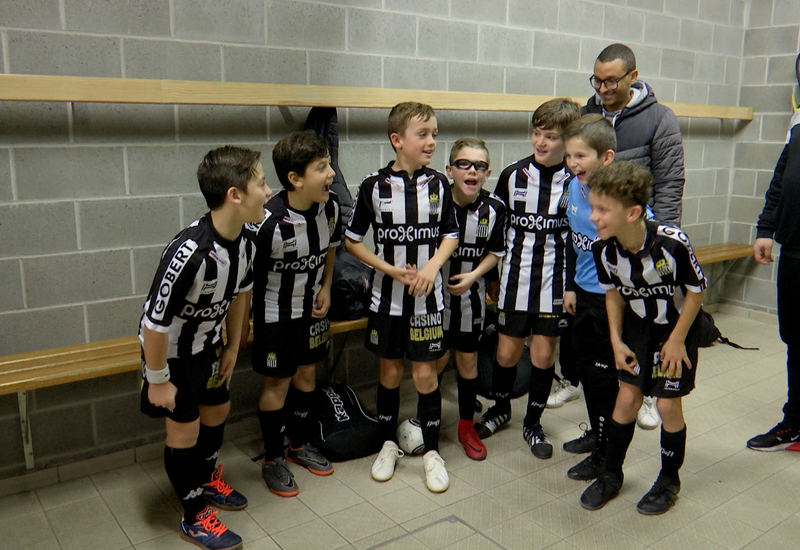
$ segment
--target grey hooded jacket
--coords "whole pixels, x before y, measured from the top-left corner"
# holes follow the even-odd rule
[[[640,163],[650,170],[654,177],[651,204],[655,219],[664,223],[680,226],[682,210],[682,198],[685,181],[684,158],[681,131],[676,117],[672,110],[658,102],[653,93],[643,81],[635,81],[631,88],[633,92],[631,102],[614,116],[605,112],[597,96],[590,98],[582,113],[597,113],[602,114],[611,120],[616,130],[617,143],[616,160],[626,160]]]

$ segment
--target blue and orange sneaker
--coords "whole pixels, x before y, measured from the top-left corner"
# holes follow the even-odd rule
[[[182,539],[194,544],[201,548],[209,550],[238,550],[242,548],[242,538],[231,531],[216,518],[217,512],[212,510],[208,505],[197,517],[198,522],[191,524],[187,524],[182,517],[180,536]]]
[[[242,494],[235,490],[222,479],[223,468],[220,464],[214,471],[211,477],[211,481],[203,486],[203,495],[208,503],[223,510],[230,511],[237,511],[246,508],[248,503],[247,499]]]

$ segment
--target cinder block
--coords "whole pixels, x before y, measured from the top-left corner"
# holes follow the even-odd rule
[[[667,15],[662,15],[651,13],[645,15],[644,39],[650,44],[674,48],[678,47],[680,32],[681,21],[679,18]]]
[[[196,105],[181,105],[178,109],[179,138],[182,142],[193,141],[200,141],[206,143],[240,143],[246,140],[267,140],[267,108],[262,106]]]
[[[0,468],[8,467],[25,461],[24,453],[21,434],[20,430],[19,415],[16,416],[0,419],[0,436],[3,442],[3,453],[0,454]]]
[[[31,422],[32,438],[36,445],[37,457],[44,461],[55,456],[73,451],[77,451],[93,447],[95,443],[94,438],[91,405],[88,403],[56,411],[36,412],[31,414]]]
[[[684,193],[684,197],[700,197],[714,194],[715,180],[715,175],[714,170],[706,169],[688,169],[686,172],[686,181]]]
[[[753,278],[747,278],[745,283],[744,300],[746,302],[773,309],[777,307],[777,296],[775,283],[768,280],[767,281]]]
[[[731,6],[729,24],[733,26],[740,27],[744,26],[745,15],[747,10],[747,4],[746,0],[731,0]]]
[[[524,139],[529,135],[530,114],[525,112],[493,112],[479,111],[477,114],[477,136],[485,140]]]
[[[315,85],[350,86],[357,85],[363,87],[381,87],[381,59],[377,56],[342,54],[313,51],[310,54],[310,84]]]
[[[640,74],[639,79],[646,79],[653,77],[657,77],[660,73],[662,48],[650,46],[639,45],[635,47],[635,53]]]
[[[738,89],[729,85],[723,85],[711,84],[709,87],[708,103],[716,105],[727,105],[734,106],[738,105]]]
[[[594,70],[594,65],[599,54],[603,49],[609,45],[609,41],[606,39],[582,38],[580,41],[580,71],[586,71],[587,85],[588,87],[588,79],[592,74]],[[642,64],[637,62],[637,67]]]
[[[170,9],[168,0],[128,0],[124,2],[110,2],[106,0],[82,0],[78,2],[65,2],[65,12],[67,29],[111,34],[151,36],[170,36]]]
[[[382,8],[382,0],[330,0],[326,3],[347,6],[363,7],[378,8]]]
[[[756,172],[751,170],[744,170],[738,169],[734,171],[731,193],[734,196],[738,195],[750,197],[755,195]]]
[[[70,202],[49,202],[45,203],[8,204],[0,206],[0,219],[2,220],[3,238],[0,242],[0,257],[13,257],[73,251],[77,250],[77,233],[74,205]]]
[[[731,196],[730,203],[729,219],[732,221],[746,223],[755,223],[764,206],[764,199],[759,197],[749,197]]]
[[[755,85],[764,84],[766,81],[768,58],[764,57],[745,57],[743,60],[744,65],[742,77],[742,85]]]
[[[690,197],[684,196],[682,200],[682,207],[681,224],[684,226],[692,225],[697,223],[699,202],[699,197]]]
[[[677,83],[675,80],[666,78],[663,79],[659,78],[649,78],[645,81],[650,89],[652,89],[657,98],[661,102],[668,102],[675,101],[677,87]]]
[[[720,244],[725,242],[726,230],[726,225],[727,225],[725,221],[719,221],[711,224],[711,244]]]
[[[349,51],[368,53],[374,53],[413,57],[416,49],[416,17],[404,14],[396,14],[371,10],[348,10],[348,27],[347,47]],[[320,20],[327,28],[329,21]],[[326,47],[330,50],[336,48]]]
[[[714,27],[713,25],[700,21],[688,19],[681,19],[680,45],[681,49],[696,50],[707,52],[711,50]]]
[[[536,68],[508,67],[505,74],[505,93],[512,94],[547,95],[551,95],[555,93],[555,83],[556,71]],[[587,88],[590,87],[587,80]]]
[[[130,190],[133,195],[191,193],[198,193],[199,189],[196,175],[198,166],[211,147],[207,146],[136,146],[128,148],[128,163]]]
[[[740,84],[741,74],[740,76],[741,68],[741,60],[737,57],[726,57],[725,84],[729,86],[735,86],[738,88]]]
[[[766,193],[769,187],[774,174],[774,170],[762,170],[756,172],[756,187],[755,196],[759,198],[765,199]]]
[[[373,385],[378,381],[378,361],[374,354],[363,348],[348,350],[343,358],[346,362],[346,383],[351,386],[362,387]]]
[[[11,73],[26,74],[114,77],[122,77],[120,62],[119,39],[111,37],[8,31],[8,52]]]
[[[267,0],[267,43],[274,46],[341,51],[345,49],[346,11],[339,7],[308,3],[282,0]]]
[[[752,9],[748,10],[749,16],[746,27],[749,29],[756,27],[770,26],[772,23],[773,9],[774,1],[769,3],[768,3],[761,6],[762,9]]]
[[[698,168],[702,167],[703,143],[699,142],[700,143],[692,143],[690,147],[685,144],[684,148],[685,166],[687,168]]]
[[[707,21],[724,24],[728,24],[730,17],[730,0],[704,0],[700,3],[699,18],[705,21]]]
[[[68,124],[68,113],[67,104],[60,102],[26,102],[6,101],[0,103],[0,119],[3,123],[0,127],[0,144],[49,143],[65,143],[69,141]]]
[[[749,243],[752,242],[750,235],[753,226],[752,224],[738,223],[731,222],[729,225],[729,238],[731,242]]]
[[[682,224],[683,231],[689,236],[692,245],[694,248],[710,244],[710,238],[711,224],[702,224],[692,225]]]
[[[18,422],[18,416],[19,412],[17,395],[13,394],[5,394],[0,396],[0,417],[16,417]]]
[[[501,166],[504,167],[512,163],[532,155],[533,153],[533,149],[529,138],[518,142],[505,142],[503,145],[503,156]],[[491,190],[494,191],[495,187],[491,187]]]
[[[263,377],[253,371],[249,367],[250,353],[245,354],[240,354],[237,364],[231,388],[231,393],[232,415],[238,418],[251,417],[256,414],[256,406],[260,393]]]
[[[774,56],[769,58],[767,74],[767,84],[786,84],[797,85],[797,79],[795,66],[797,55],[790,55],[788,56]]]
[[[736,168],[745,168],[765,170],[771,170],[773,169],[783,147],[783,143],[740,143],[735,144],[734,164]]]
[[[131,276],[129,255],[128,251],[105,251],[97,252],[35,258],[23,260],[28,298],[28,306],[34,308],[107,299],[131,295]]]
[[[789,129],[789,124],[791,117],[789,113],[784,114],[768,115],[763,115],[762,119],[761,136],[761,140],[766,141],[770,141],[785,142],[787,137],[787,133]]]
[[[721,298],[724,300],[731,300],[741,302],[743,301],[745,283],[746,279],[743,277],[729,273],[723,280],[722,285]]]
[[[509,25],[514,26],[520,26],[530,28],[554,30],[558,28],[558,3],[552,2],[532,2],[529,0],[509,0],[508,5],[508,17]]]
[[[439,134],[438,139],[441,141],[453,141],[461,137],[468,136],[476,136],[477,124],[476,112],[472,111],[463,111],[441,110],[437,112],[437,119],[439,127]],[[449,154],[449,150],[441,152]],[[437,149],[445,149],[439,147],[437,144]]]
[[[661,78],[669,78],[692,81],[694,74],[695,54],[687,51],[670,49],[665,48],[662,53],[661,74]]]
[[[0,262],[0,280],[4,281],[0,289],[0,311],[5,311],[22,309],[24,305],[23,300],[23,294],[20,265],[18,260],[6,260]]]
[[[643,12],[620,7],[604,6],[604,27],[603,36],[610,39],[626,42],[643,42],[644,14]]]
[[[192,195],[185,195],[181,197],[183,213],[181,222],[181,226],[184,227],[193,221],[200,218],[209,211],[207,204],[203,196],[199,194],[194,194]],[[272,187],[276,190],[276,186],[273,183]]]
[[[699,199],[698,218],[698,223],[705,223],[725,221],[727,218],[727,204],[728,198],[724,196],[706,196]]]
[[[533,43],[533,32],[526,29],[516,29],[505,27],[481,25],[479,32],[479,45],[478,60],[482,62],[495,63],[502,65],[509,65],[530,66],[532,61]]]
[[[580,0],[565,0],[558,3],[560,8],[559,10],[558,29],[561,32],[582,36],[602,36],[603,28],[603,6],[599,4],[587,2]]]
[[[690,82],[678,81],[676,91],[676,101],[690,103],[708,103],[708,97],[709,85],[701,82]]]
[[[384,109],[361,109],[352,108],[339,111],[339,123],[340,141],[346,140],[351,141],[367,141],[374,142],[378,140],[382,140],[387,131],[387,126],[388,110]]]
[[[773,26],[766,28],[751,28],[745,31],[744,46],[744,56],[761,55],[775,55],[795,53],[798,40],[798,32],[800,28],[796,25],[793,26]]]
[[[18,1],[6,1],[0,3],[0,19],[3,27],[37,28],[37,29],[60,30],[60,22],[59,3],[52,0],[30,0]]]
[[[14,354],[76,344],[85,342],[83,311],[81,306],[66,307],[43,310],[25,310],[16,312],[0,314],[0,322],[6,327],[11,326],[16,327],[14,331],[0,331],[0,347],[4,354]]]
[[[669,0],[664,3],[664,12],[684,17],[691,18],[696,17],[699,12],[699,0]]]
[[[664,11],[664,0],[628,0],[627,5],[630,7],[638,8],[653,11],[660,12]]]
[[[800,4],[792,0],[774,0],[773,5],[773,22],[776,24],[796,24],[800,23]]]
[[[290,132],[302,130],[305,122],[310,111],[310,108],[302,107],[270,107],[268,120],[269,128],[270,140],[276,142]],[[272,147],[267,145],[261,145],[262,157],[271,158]]]
[[[740,104],[743,106],[751,106],[759,113],[785,113],[787,110],[788,102],[794,87],[790,85],[771,85],[769,86],[743,86],[741,89]]]
[[[119,195],[124,194],[123,157],[121,148],[94,147],[90,148],[72,148],[20,148],[15,151],[18,195],[21,200],[95,197]]]
[[[104,142],[116,140],[155,141],[171,141],[175,139],[174,114],[173,105],[120,104],[116,103],[73,103],[73,127],[75,140],[81,142]]]
[[[159,264],[161,255],[167,243],[166,240],[162,245],[150,247],[135,248],[133,252],[134,276],[135,280],[134,293],[138,295],[146,295],[149,291]]]
[[[213,0],[175,0],[173,9],[175,24],[175,37],[197,39],[208,41],[241,42],[263,44],[265,40],[264,15],[264,3],[260,0],[239,0],[235,2],[220,2]]]
[[[272,48],[224,45],[222,49],[222,55],[224,59],[224,71],[223,80],[230,82],[244,82],[294,84],[307,84],[306,65],[306,51]]]
[[[719,55],[705,54],[698,53],[695,57],[695,80],[702,82],[717,83],[723,83],[725,79],[725,75],[726,61],[725,57]]]
[[[97,434],[97,444],[102,445],[127,441],[133,441],[146,439],[150,436],[163,432],[162,421],[156,421],[141,413],[139,408],[140,398],[139,393],[135,393],[110,399],[100,400],[94,403]]]
[[[387,88],[410,89],[441,90],[447,90],[447,65],[445,61],[438,61],[415,59],[409,59],[393,57],[385,57],[383,61],[383,85]]]
[[[449,7],[449,0],[384,0],[384,9],[392,11],[410,12],[416,14],[441,15],[447,15]]]
[[[557,74],[555,95],[560,96],[575,97],[579,97],[586,94],[586,88],[589,87],[588,82],[587,73],[583,72],[563,71],[558,71]],[[580,104],[585,106],[585,101]]]
[[[85,201],[80,203],[80,221],[82,248],[85,250],[159,244],[167,241],[179,231],[179,203],[176,197],[164,198],[127,198],[112,200]]]
[[[66,406],[93,401],[99,397],[108,398],[116,397],[138,392],[140,387],[141,379],[138,370],[114,375],[42,388],[35,390],[31,402],[32,409],[41,412],[57,410]],[[134,323],[134,329],[138,328]]]
[[[739,56],[742,51],[742,47],[744,36],[744,30],[740,28],[736,28],[722,25],[714,25],[712,45],[712,51],[718,54],[734,56]]]
[[[453,91],[483,92],[498,93],[503,93],[503,75],[504,71],[502,66],[468,63],[449,62],[448,79],[448,90]]]
[[[388,157],[385,162],[381,162],[381,144],[357,142],[340,142],[340,167],[347,182],[356,183],[360,183],[363,178],[369,174],[379,169],[389,163]]]
[[[11,201],[13,197],[13,193],[11,184],[10,169],[10,155],[9,151],[0,149],[0,202]]]
[[[725,141],[713,141],[705,143],[704,156],[704,168],[730,168],[732,161],[732,143]]]
[[[462,19],[467,19],[485,23],[498,23],[505,24],[507,13],[507,0],[451,0],[450,16],[455,18]]]
[[[162,79],[212,81],[221,81],[221,49],[219,45],[169,41],[125,39],[124,55],[125,74],[127,78]]]
[[[426,18],[420,18],[418,22],[418,39],[417,56],[422,57],[445,59],[449,61],[477,61],[478,28],[477,24]]]
[[[580,46],[574,37],[565,35],[543,32],[536,32],[534,38],[534,64],[538,67],[548,67],[560,69],[570,69],[575,70],[579,69],[580,51]]]

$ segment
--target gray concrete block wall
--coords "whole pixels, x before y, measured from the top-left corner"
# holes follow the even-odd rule
[[[5,73],[337,85],[415,89],[480,91],[588,97],[593,93],[587,81],[597,53],[612,41],[626,40],[637,53],[641,78],[650,83],[661,100],[739,104],[740,85],[764,90],[769,83],[789,88],[792,82],[781,75],[792,51],[779,51],[782,37],[796,37],[796,9],[791,1],[775,0],[768,20],[760,21],[744,0],[572,0],[560,2],[521,0],[230,0],[134,0],[110,3],[100,0],[12,0],[0,3],[0,45]],[[183,226],[206,210],[193,173],[206,150],[232,141],[261,149],[270,185],[279,188],[270,166],[271,147],[285,133],[302,127],[308,108],[178,106],[0,102],[0,275],[8,284],[0,295],[0,322],[20,328],[24,337],[4,331],[0,336],[0,355],[135,334],[139,310],[164,244]],[[772,145],[758,146],[763,135],[774,139],[780,127],[778,91],[759,107],[772,109],[751,124],[709,127],[700,121],[686,121],[687,162],[686,229],[699,243],[718,242],[747,231],[746,221],[727,222],[732,182],[755,193],[763,165],[729,170],[742,146],[743,162],[773,153]],[[487,140],[496,176],[506,164],[530,154],[528,113],[441,112],[439,117],[441,136],[433,167],[442,170],[452,142],[463,134],[477,134]],[[119,394],[125,405],[102,401],[106,382],[99,383],[96,397],[73,399],[76,415],[95,424],[94,432],[80,434],[82,450],[56,439],[40,448],[43,461],[59,462],[86,452],[115,450],[153,436],[132,416],[123,419],[137,429],[115,431],[97,411],[116,416],[134,404],[131,387]],[[366,174],[389,162],[393,156],[385,135],[385,110],[341,109],[341,167],[353,191]],[[356,345],[343,356],[349,378],[371,383],[370,358]],[[63,405],[37,408],[36,424],[58,423]],[[38,425],[36,437],[51,438],[48,426]],[[246,382],[239,398],[249,400],[253,391]],[[752,172],[751,186],[745,185],[739,171]],[[71,389],[51,389],[69,401]],[[777,34],[747,32],[775,26]],[[736,294],[757,298],[756,290]],[[9,460],[18,468],[20,456]]]

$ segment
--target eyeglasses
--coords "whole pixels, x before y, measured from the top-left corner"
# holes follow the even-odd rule
[[[611,78],[602,80],[593,75],[589,77],[589,81],[592,87],[599,90],[604,84],[607,90],[611,91],[616,90],[618,86],[620,81],[633,72],[629,71],[621,77],[617,78]]]
[[[467,170],[474,166],[475,171],[481,172],[486,172],[489,168],[489,163],[482,161],[472,161],[465,159],[457,159],[451,163],[451,165],[463,170]]]

